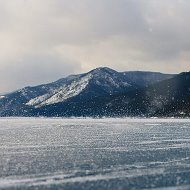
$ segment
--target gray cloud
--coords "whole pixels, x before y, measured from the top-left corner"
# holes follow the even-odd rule
[[[17,0],[11,1],[5,0],[0,0],[0,43],[0,92],[12,90],[28,85],[33,85],[58,79],[72,73],[80,73],[99,66],[108,66],[118,70],[146,70],[176,73],[189,70],[190,66],[190,38],[189,40],[190,27],[188,23],[190,18],[190,2],[186,0],[163,0],[159,1],[155,0],[85,0]]]

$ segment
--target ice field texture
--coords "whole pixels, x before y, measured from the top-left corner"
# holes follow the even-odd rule
[[[92,119],[62,119],[54,118],[50,119],[46,118],[0,118],[0,189],[13,190],[46,190],[44,189],[53,190],[61,189],[68,190],[110,190],[139,189],[174,190],[183,190],[190,189],[190,120],[186,119]]]

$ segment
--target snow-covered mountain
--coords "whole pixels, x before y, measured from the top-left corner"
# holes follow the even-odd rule
[[[91,72],[81,75],[73,77],[69,77],[69,79],[72,78],[72,80],[65,80],[68,81],[63,80],[59,80],[59,83],[63,83],[57,88],[52,88],[48,90],[48,92],[42,95],[36,97],[27,102],[26,105],[35,106],[41,106],[53,104],[61,102],[63,102],[82,93],[87,93],[91,96],[100,96],[104,95],[111,94],[118,92],[118,93],[131,86],[122,76],[123,75],[119,73],[108,68],[99,68],[97,69],[91,71]]]
[[[87,99],[92,99],[98,97],[104,97],[116,94],[125,93],[132,90],[145,87],[163,80],[174,77],[172,75],[150,72],[118,72],[106,67],[102,67],[93,70],[87,73],[76,75],[71,75],[49,84],[45,84],[33,87],[26,87],[8,94],[1,96],[0,101],[0,116],[7,112],[12,113],[16,113],[19,111],[23,112],[23,110],[27,109],[39,108],[50,105],[66,102],[79,101],[83,101]]]

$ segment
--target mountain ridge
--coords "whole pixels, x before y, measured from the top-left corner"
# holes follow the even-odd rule
[[[157,72],[132,71],[126,72],[118,72],[114,70],[107,67],[101,67],[92,70],[86,73],[75,75],[69,75],[68,77],[62,78],[54,82],[40,85],[32,87],[26,87],[8,94],[0,99],[0,116],[5,115],[19,115],[19,113],[25,114],[26,111],[26,115],[33,110],[48,106],[65,103],[66,104],[74,102],[83,102],[88,99],[92,100],[98,98],[109,97],[116,94],[127,93],[136,89],[141,89],[158,82],[174,77],[175,75],[168,74],[164,74]]]
[[[190,72],[186,73],[182,73],[173,78],[151,85],[142,89],[138,89],[131,91],[127,93],[117,94],[107,97],[93,99],[89,99],[81,102],[74,101],[74,100],[65,104],[61,103],[53,106],[47,106],[40,110],[35,110],[43,115],[43,111],[48,116],[57,116],[68,117],[72,116],[77,117],[127,117],[190,117]],[[51,112],[53,108],[54,112]]]

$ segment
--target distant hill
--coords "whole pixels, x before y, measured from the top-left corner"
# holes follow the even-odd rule
[[[24,88],[5,95],[0,97],[0,116],[59,116],[112,116],[135,115],[141,115],[146,114],[152,109],[147,107],[145,112],[143,106],[147,104],[140,99],[146,98],[146,92],[150,93],[153,100],[153,95],[158,98],[157,95],[152,93],[151,88],[157,85],[166,85],[165,81],[174,80],[179,76],[152,72],[135,71],[125,72],[118,72],[106,67],[101,67],[93,70],[87,73],[76,75],[71,75],[54,82],[33,87],[26,87]],[[157,110],[153,104],[152,110]],[[133,111],[127,108],[129,105]],[[138,99],[135,93],[139,94]],[[162,86],[158,86],[161,90]],[[142,105],[138,108],[138,104]],[[161,116],[161,112],[158,112]]]

